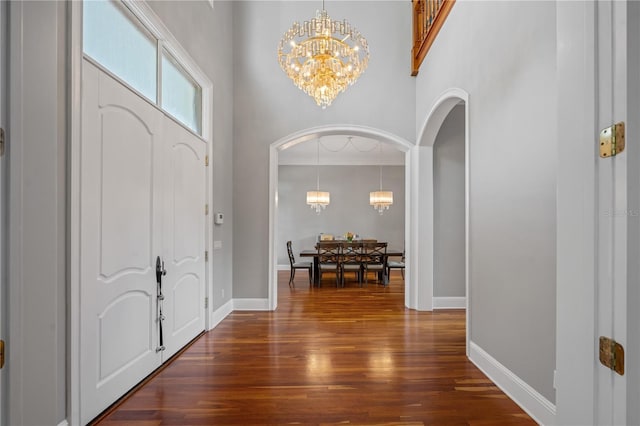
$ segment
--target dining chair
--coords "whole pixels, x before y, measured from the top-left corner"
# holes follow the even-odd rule
[[[365,280],[365,285],[368,285],[368,271],[375,271],[379,282],[382,281],[384,284],[384,275],[386,271],[386,258],[387,242],[377,242],[375,243],[363,243],[364,254],[363,255],[364,259],[363,263]]]
[[[289,287],[295,288],[294,278],[296,269],[307,269],[309,276],[309,285],[312,286],[312,278],[313,262],[296,262],[292,249],[292,241],[287,241],[286,245],[289,259],[290,263],[290,274]]]
[[[358,281],[359,285],[362,286],[362,273],[363,269],[362,256],[363,255],[361,242],[346,242],[342,244],[341,261],[340,260],[341,278],[342,287],[344,287],[345,281],[345,273],[349,272],[353,272]]]
[[[334,272],[336,279],[336,287],[339,287],[340,277],[340,267],[341,245],[339,242],[329,241],[321,241],[317,243],[318,259],[318,286],[321,287],[323,273],[328,272]]]
[[[403,281],[405,278],[405,257],[404,250],[401,259],[401,261],[395,261],[391,260],[391,261],[387,260],[387,276],[390,277],[391,269],[400,269]]]

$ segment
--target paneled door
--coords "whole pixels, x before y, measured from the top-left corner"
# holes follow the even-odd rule
[[[205,326],[204,287],[205,279],[205,205],[206,201],[205,184],[205,165],[206,145],[204,141],[169,119],[165,119],[163,128],[169,155],[165,156],[164,186],[164,256],[166,274],[163,278],[163,291],[165,298],[162,302],[164,319],[163,324],[164,347],[163,360],[166,360],[201,332]]]
[[[85,59],[83,65],[83,89],[81,163],[81,225],[80,283],[81,419],[85,424],[114,402],[204,330],[205,270],[204,266],[205,226],[205,163],[206,143],[176,123],[156,107]],[[161,277],[161,286],[157,284],[156,266],[157,258],[167,273]]]
[[[82,423],[88,422],[161,364],[161,353],[157,351],[157,330],[155,258],[162,250],[162,235],[161,170],[156,165],[162,163],[161,135],[163,114],[154,107],[85,60],[83,68],[83,109],[81,160],[81,354],[81,376]]]

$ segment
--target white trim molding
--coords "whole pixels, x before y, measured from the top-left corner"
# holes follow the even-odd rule
[[[277,265],[277,270],[280,271],[289,271],[290,269],[290,265],[288,264],[281,264]]]
[[[466,297],[437,297],[433,296],[433,309],[466,309],[467,305],[466,304]]]
[[[210,330],[214,328],[224,320],[229,314],[233,312],[233,307],[234,305],[233,300],[229,300],[224,304],[220,307],[214,311],[210,313],[210,321],[209,325],[208,330]]]
[[[67,420],[66,419],[62,421],[56,426],[69,426],[69,424]]]
[[[490,379],[528,414],[537,422],[542,425],[551,426],[555,424],[556,410],[556,406],[552,403],[485,351],[472,341],[470,343],[470,360]]]
[[[237,299],[233,299],[233,311],[267,311],[271,310],[269,300],[268,298],[260,299],[262,298],[239,298]]]

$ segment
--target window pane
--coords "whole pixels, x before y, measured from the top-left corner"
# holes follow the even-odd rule
[[[123,5],[106,0],[84,1],[83,10],[83,44],[84,52],[152,101],[157,103],[157,42],[155,38],[143,29],[125,9]]]
[[[162,96],[162,108],[195,132],[201,135],[201,89],[167,52],[163,51],[162,58],[162,80],[161,84]]]

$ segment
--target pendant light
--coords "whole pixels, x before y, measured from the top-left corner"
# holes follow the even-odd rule
[[[318,215],[320,212],[326,208],[326,206],[330,204],[330,193],[325,191],[319,191],[319,162],[320,144],[320,140],[318,137],[317,142],[317,181],[316,190],[307,192],[306,202],[310,207],[310,208],[315,210]]]
[[[389,209],[389,208],[393,203],[393,195],[392,191],[383,191],[382,180],[382,162],[381,145],[378,141],[379,153],[379,174],[380,184],[379,191],[370,192],[370,204],[377,211],[382,215],[384,211]]]

